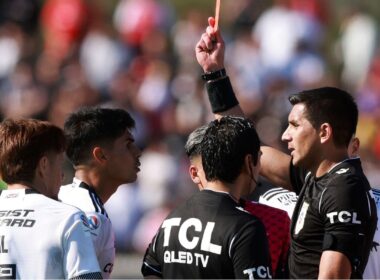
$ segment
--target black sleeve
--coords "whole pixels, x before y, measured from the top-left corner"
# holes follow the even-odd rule
[[[306,170],[302,169],[299,167],[294,166],[292,163],[292,161],[290,161],[289,171],[291,184],[294,192],[298,195],[300,192],[303,186],[307,174]]]
[[[90,273],[82,274],[78,276],[76,276],[72,278],[70,278],[71,280],[84,279],[103,279],[101,272],[92,272],[94,273]]]
[[[162,272],[161,267],[157,259],[155,252],[154,246],[157,236],[157,234],[153,239],[151,243],[149,245],[144,256],[142,265],[141,270],[142,275],[145,277],[151,276],[155,276],[161,278],[162,278]]]
[[[325,232],[323,246],[323,250],[329,250],[341,252],[349,258],[353,269],[359,264],[363,262],[366,257],[365,246],[366,240],[370,238],[368,228],[371,222],[371,206],[367,192],[361,187],[358,179],[343,176],[337,178],[329,184],[322,195],[320,201],[320,213],[324,222]]]
[[[240,230],[235,236],[232,242],[230,255],[232,259],[236,279],[267,279],[272,278],[271,264],[267,236],[263,225],[259,220],[255,220],[248,223],[240,229]]]

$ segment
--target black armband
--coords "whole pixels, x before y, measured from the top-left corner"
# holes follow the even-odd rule
[[[226,75],[226,77],[218,80],[206,83],[206,87],[208,95],[209,100],[211,105],[212,112],[215,113],[223,112],[239,104],[238,100],[237,100],[231,84],[229,79]]]

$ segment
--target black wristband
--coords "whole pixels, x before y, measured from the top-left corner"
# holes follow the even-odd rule
[[[206,87],[208,95],[209,100],[211,105],[212,112],[215,113],[223,112],[239,104],[238,100],[237,100],[234,92],[232,86],[228,77],[226,78],[206,83]]]
[[[224,68],[222,69],[208,73],[203,73],[205,74],[201,75],[202,79],[206,81],[210,81],[225,77],[226,75],[226,71]]]

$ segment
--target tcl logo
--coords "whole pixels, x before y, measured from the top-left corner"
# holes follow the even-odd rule
[[[195,218],[191,218],[186,220],[181,224],[181,218],[172,218],[164,221],[161,228],[164,228],[164,242],[163,246],[167,247],[169,244],[171,232],[172,227],[180,226],[178,234],[178,239],[181,245],[186,249],[191,250],[195,248],[200,241],[201,246],[200,248],[202,251],[209,252],[216,254],[221,254],[222,247],[220,245],[212,244],[211,239],[215,224],[214,222],[206,222],[205,228],[199,219]],[[198,234],[200,235],[188,238],[189,235],[187,233],[188,229],[192,227],[195,231],[200,233],[203,232],[203,234]]]
[[[356,212],[343,211],[337,212],[339,211],[335,211],[327,214],[326,215],[329,219],[331,224],[338,222],[344,223],[361,224],[361,222],[358,218],[357,216],[358,216]]]
[[[258,278],[261,279],[270,279],[272,278],[269,267],[261,266],[257,267],[255,267],[244,270],[243,273],[248,275],[250,280],[253,280]]]

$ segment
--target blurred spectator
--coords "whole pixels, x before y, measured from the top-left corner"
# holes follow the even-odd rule
[[[46,119],[46,114],[48,110],[49,100],[48,94],[44,88],[35,83],[33,75],[33,71],[30,65],[24,62],[20,62],[16,67],[14,71],[3,84],[2,88],[4,93],[0,95],[0,107],[3,113],[7,117],[11,117],[15,118],[19,117],[32,118]]]
[[[58,60],[62,60],[69,54],[70,54],[79,43],[86,29],[87,20],[89,19],[89,12],[86,0],[48,0],[44,2],[41,14],[41,26],[44,37],[44,51]]]
[[[170,6],[166,5],[164,1],[146,0],[121,0],[117,5],[114,16],[114,23],[116,28],[120,33],[125,43],[138,48],[146,38],[146,37],[151,35],[153,30],[157,29],[161,29],[162,31],[167,30],[172,23],[172,16]]]
[[[314,19],[299,12],[289,9],[289,0],[276,0],[271,8],[264,11],[258,19],[253,29],[252,35],[259,45],[260,53],[262,64],[269,72],[276,71],[280,72],[284,70],[290,62],[296,49],[298,42],[302,40],[309,43],[314,44],[320,39],[319,29],[317,28]]]
[[[36,32],[38,25],[38,18],[40,10],[40,5],[41,5],[39,0],[2,0],[0,3],[0,25],[6,24],[10,23],[21,27],[23,32],[30,34]]]
[[[363,84],[365,78],[376,47],[378,30],[377,24],[373,17],[358,8],[354,8],[348,15],[341,26],[342,30],[342,34],[339,41],[341,50],[342,68],[342,73],[341,77],[342,81],[348,88],[352,88],[355,90]]]

